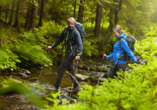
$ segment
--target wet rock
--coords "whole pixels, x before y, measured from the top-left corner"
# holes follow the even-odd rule
[[[36,81],[40,79],[37,77],[33,77],[28,80],[30,81]]]
[[[79,74],[75,74],[77,78],[77,79],[82,80],[84,81],[89,79],[90,77],[90,76]]]
[[[85,72],[84,71],[83,75],[91,76],[91,73]]]
[[[106,65],[107,68],[111,68],[111,65]]]
[[[91,79],[91,82],[97,82],[99,77],[98,76],[96,77],[93,76],[89,79]]]
[[[97,77],[92,76],[91,79],[92,82],[98,82],[98,79],[101,83],[102,82],[106,80],[108,79],[106,78],[100,77],[100,79],[97,75]]]
[[[81,64],[77,67],[80,69],[84,70],[88,70],[88,66],[84,64]]]
[[[90,71],[96,71],[97,69],[97,67],[90,67]]]
[[[24,73],[18,72],[18,76],[19,75],[23,77],[29,77]]]
[[[109,70],[105,67],[98,66],[97,69],[98,71],[102,72],[107,72]],[[102,68],[102,71],[101,70]]]
[[[88,63],[92,64],[96,63],[95,62],[91,60],[87,60]]]

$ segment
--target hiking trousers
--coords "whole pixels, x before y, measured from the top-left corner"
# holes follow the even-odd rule
[[[119,64],[121,65],[116,65],[113,69],[112,67],[108,75],[108,78],[112,78],[117,77],[117,73],[121,68],[123,72],[124,71],[125,73],[126,65],[127,64]]]
[[[75,77],[75,72],[73,62],[73,60],[75,57],[66,56],[62,63],[60,65],[58,71],[56,83],[53,85],[58,89],[61,82],[61,80],[63,76],[64,71],[67,67],[67,71],[72,74],[75,78],[77,81],[76,75]],[[70,76],[72,81],[74,84],[74,88],[78,87],[78,85],[74,79]]]

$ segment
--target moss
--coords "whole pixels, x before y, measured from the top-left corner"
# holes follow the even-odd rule
[[[98,69],[95,67],[90,67],[91,72],[92,71],[96,71]]]
[[[99,71],[101,71],[102,68],[102,72],[107,72],[109,70],[105,67],[98,66],[97,69]]]
[[[84,64],[81,64],[77,67],[84,70],[88,70],[88,66]]]
[[[91,81],[93,82],[97,82],[99,77],[91,77]]]
[[[85,75],[90,76],[92,74],[90,73],[86,72],[82,74]]]

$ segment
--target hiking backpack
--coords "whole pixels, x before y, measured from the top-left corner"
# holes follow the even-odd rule
[[[136,41],[135,37],[131,36],[133,35],[129,35],[127,36],[126,37],[126,38],[121,38],[119,44],[121,48],[122,49],[123,49],[121,43],[122,40],[125,39],[126,40],[129,47],[134,54],[135,47],[134,46]],[[130,59],[126,53],[125,51],[125,58],[119,60],[129,60]]]
[[[82,44],[84,44],[84,35],[86,34],[84,28],[85,27],[81,24],[82,23],[76,22],[75,26],[78,31],[80,34],[82,40]],[[73,36],[76,37],[74,35],[75,29],[73,32]]]
[[[75,41],[74,31],[75,33],[76,29],[80,34],[82,41],[82,46],[84,43],[84,39],[85,41],[84,35],[86,34],[84,28],[84,27],[81,23],[77,22],[76,21],[75,27],[77,28],[73,30],[73,37]],[[66,32],[68,28],[68,26],[66,26],[64,33],[66,33]],[[65,45],[66,44],[64,44],[60,53],[61,54],[63,49]]]

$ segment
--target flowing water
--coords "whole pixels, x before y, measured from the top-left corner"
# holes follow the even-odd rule
[[[41,109],[38,108],[34,105],[33,105],[28,101],[24,98],[24,96],[16,94],[10,94],[8,95],[4,95],[0,96],[1,101],[0,105],[1,103],[1,108],[0,110],[2,109],[3,110],[36,110]],[[52,66],[42,69],[32,69],[31,71],[32,73],[30,77],[28,78],[22,78],[20,79],[27,80],[31,78],[40,78],[38,79],[38,83],[39,83],[43,85],[49,85],[49,86],[54,84],[56,81],[57,76],[58,66]],[[64,90],[64,88],[69,87],[73,86],[72,85],[72,82],[70,77],[66,72],[65,70],[60,86],[61,90]],[[97,65],[98,66],[102,66],[102,61],[100,61],[96,62],[96,61],[97,60],[91,62],[94,62],[95,63],[87,62],[89,63],[85,63],[90,67]],[[93,85],[98,83],[94,83],[87,81],[79,81],[80,85],[81,84],[85,83]],[[105,66],[109,65],[109,62],[106,62],[107,65]],[[3,76],[8,76],[5,74],[3,74]],[[82,63],[84,63],[83,61]]]

